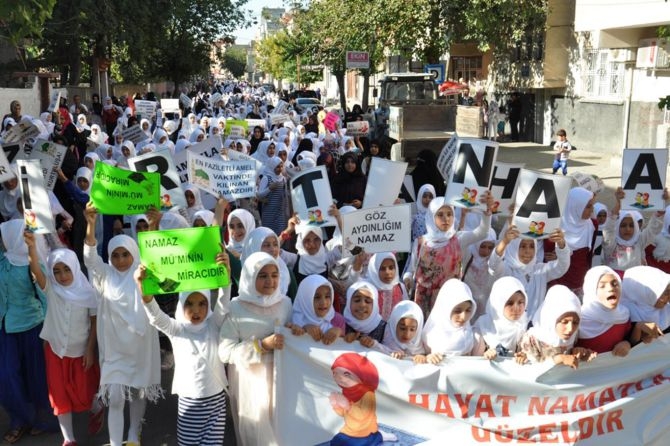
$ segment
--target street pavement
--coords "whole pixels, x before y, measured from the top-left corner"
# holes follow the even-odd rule
[[[162,373],[162,383],[166,393],[166,398],[156,405],[148,404],[142,436],[142,446],[169,446],[176,445],[177,398],[169,393],[171,385],[172,371]],[[621,157],[578,149],[572,152],[568,164],[568,174],[579,172],[598,176],[604,182],[606,189],[596,198],[610,207],[614,204],[614,190],[620,185],[621,169]],[[521,142],[522,143],[501,143],[497,160],[510,163],[525,163],[525,168],[550,173],[553,160],[553,147]],[[75,414],[75,432],[79,446],[99,446],[107,444],[109,440],[106,424],[100,433],[89,439],[86,433],[87,414]],[[28,446],[60,445],[63,441],[59,432],[32,437],[26,435],[18,444]],[[0,407],[0,435],[8,429],[8,417]]]

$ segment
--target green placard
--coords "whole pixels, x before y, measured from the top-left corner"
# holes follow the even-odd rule
[[[228,137],[239,138],[244,138],[248,133],[248,122],[245,120],[227,120],[225,125],[224,136]]]
[[[91,191],[91,199],[100,214],[122,215],[141,214],[146,212],[150,207],[160,208],[160,173],[138,172],[117,168],[97,160],[95,166]]]
[[[141,260],[147,269],[147,277],[143,282],[143,290],[145,294],[161,294],[204,289],[212,289],[228,286],[230,282],[225,266],[216,264],[216,256],[221,250],[220,245],[221,241],[220,228],[216,226],[158,231],[138,232],[138,241]]]

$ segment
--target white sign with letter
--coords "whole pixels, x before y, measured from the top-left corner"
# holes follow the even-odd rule
[[[492,208],[492,213],[496,214],[500,213],[504,215],[509,215],[509,208],[514,202],[518,184],[518,178],[521,170],[525,164],[513,164],[496,161],[493,174],[489,188],[494,201]]]
[[[522,168],[519,176],[513,224],[517,226],[522,238],[545,239],[550,235],[552,231],[560,227],[561,217],[563,215],[572,181],[570,177],[532,171]]]
[[[666,167],[668,163],[668,149],[624,149],[622,159],[622,187],[626,195],[622,203],[622,209],[634,209],[640,211],[661,211],[665,209],[665,204],[663,198],[663,192],[666,182]]]
[[[392,161],[378,157],[373,157],[370,165],[363,203],[363,208],[393,205],[399,194],[401,189],[407,168],[407,162]]]
[[[486,140],[473,138],[458,138],[457,143],[458,147],[452,169],[452,173],[448,180],[447,190],[445,196],[446,202],[452,205],[474,210],[485,211],[487,207],[486,203],[480,203],[480,199],[490,184],[497,155],[498,143]]]
[[[290,180],[292,202],[294,211],[297,213],[301,224],[305,224],[319,226],[334,226],[338,223],[334,217],[329,215],[328,211],[333,202],[332,194],[325,166],[318,166],[301,172]]]
[[[169,149],[152,152],[128,159],[129,168],[136,172],[157,172],[161,174],[161,209],[166,210],[176,206],[182,209],[186,209],[187,205],[183,189],[180,186],[181,182]]]
[[[24,212],[24,217],[27,230],[39,234],[52,233],[56,232],[47,189],[45,187],[41,165],[39,160],[17,160],[17,165],[19,172],[19,182]]]

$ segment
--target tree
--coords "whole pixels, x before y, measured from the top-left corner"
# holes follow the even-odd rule
[[[29,2],[18,0],[3,0],[0,4],[0,40],[5,40],[16,49],[17,55],[26,70],[25,58],[21,50],[24,39],[40,38],[44,23],[52,14],[56,0],[33,0]]]
[[[228,70],[235,78],[242,78],[246,72],[246,62],[247,56],[245,50],[238,48],[230,47],[225,49],[221,66],[221,68]]]

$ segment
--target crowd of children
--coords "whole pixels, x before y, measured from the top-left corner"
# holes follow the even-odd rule
[[[408,258],[393,252],[342,254],[341,215],[361,207],[367,179],[360,162],[386,155],[381,143],[325,129],[322,120],[293,113],[280,127],[269,122],[271,108],[251,91],[235,95],[224,88],[227,105],[212,104],[219,113],[208,117],[207,109],[178,123],[141,121],[151,138],[137,153],[165,148],[175,153],[204,138],[221,138],[227,118],[243,119],[256,111],[268,122],[243,140],[225,139],[224,149],[246,152],[265,165],[259,173],[256,198],[233,202],[202,196],[197,188],[184,184],[187,208],[177,212],[153,210],[133,217],[100,215],[88,199],[96,161],[124,167],[137,148],[125,143],[119,130],[100,137],[97,150],[79,156],[77,142],[63,139],[62,126],[54,128],[43,137],[68,144],[69,149],[53,199],[70,218],[56,210],[59,238],[25,232],[16,178],[5,182],[0,193],[1,233],[4,250],[0,255],[0,404],[9,413],[11,424],[3,439],[14,444],[27,432],[60,428],[65,445],[76,445],[71,413],[90,411],[89,434],[99,432],[106,416],[111,446],[139,445],[146,404],[161,399],[161,349],[174,352],[173,394],[178,395],[177,438],[180,445],[222,445],[225,437],[235,437],[238,444],[278,444],[271,419],[274,351],[284,348],[285,340],[278,327],[287,327],[293,336],[308,336],[316,343],[355,342],[400,360],[436,364],[451,356],[482,356],[488,359],[510,358],[520,364],[549,361],[575,368],[605,351],[623,357],[638,343],[652,341],[670,329],[670,219],[662,211],[643,219],[621,208],[622,189],[615,191],[616,205],[608,211],[591,191],[573,187],[560,227],[542,241],[523,238],[511,221],[497,232],[492,226],[492,196],[484,194],[485,213],[475,214],[456,209],[435,192],[445,184],[421,183],[412,222],[412,248]],[[230,287],[157,296],[142,294],[140,282],[147,274],[139,256],[137,233],[144,230],[220,225],[225,241],[213,262],[223,265],[232,279]],[[325,162],[336,203],[328,211],[339,222],[334,231],[303,223],[290,212],[289,180],[292,174]],[[333,399],[333,407],[347,419],[346,408],[364,401],[364,394],[353,395],[345,380],[363,380],[355,375],[337,378],[348,402]],[[135,113],[128,107],[116,128],[131,125]],[[124,443],[124,407],[129,406],[129,425]],[[602,255],[595,256],[596,236],[602,237]],[[87,130],[86,114],[82,119],[73,131]],[[356,437],[358,431],[351,426],[344,436]],[[54,116],[58,121],[67,110],[62,106]],[[346,366],[333,364],[333,370],[343,374]],[[230,411],[234,425],[225,425]]]

